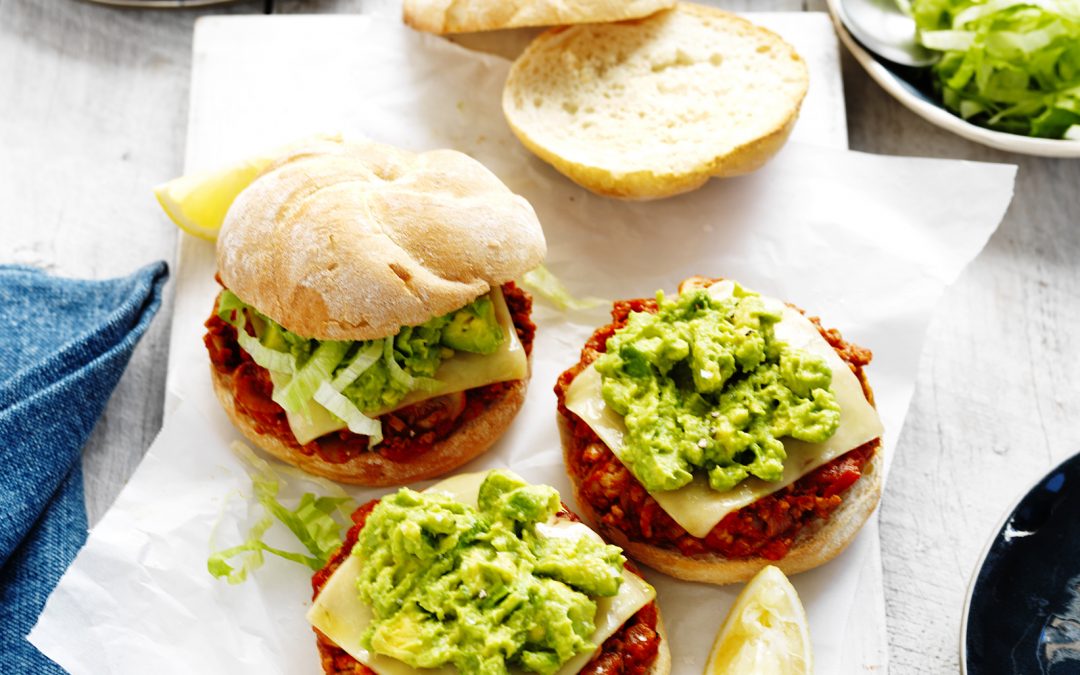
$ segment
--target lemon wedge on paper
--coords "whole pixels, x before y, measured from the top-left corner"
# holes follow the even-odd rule
[[[215,240],[229,208],[238,194],[255,180],[273,161],[268,158],[253,158],[221,168],[185,175],[154,187],[154,193],[162,207],[171,220],[187,233],[209,240]]]
[[[806,614],[797,594],[787,577],[775,566],[766,566],[750,581],[735,601],[714,643],[705,672],[708,675],[752,674],[757,675],[808,675],[813,672],[811,646]]]

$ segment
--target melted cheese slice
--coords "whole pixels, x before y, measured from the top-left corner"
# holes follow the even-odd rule
[[[459,351],[452,357],[442,362],[434,378],[440,386],[431,390],[418,390],[410,393],[396,405],[375,412],[369,416],[376,416],[438,396],[455,393],[500,382],[524,379],[528,377],[528,361],[518,336],[501,290],[495,287],[487,296],[492,300],[496,318],[506,337],[496,352],[488,355]],[[322,435],[345,428],[345,424],[327,411],[323,406],[311,399],[303,411],[286,414],[289,424],[298,442],[303,445]],[[271,372],[271,376],[275,389],[286,385],[292,377],[287,374]]]
[[[360,638],[374,619],[370,608],[360,601],[355,587],[363,560],[351,554],[327,581],[307,615],[308,621],[351,656],[381,675],[456,675],[456,668],[417,669],[390,657],[372,653],[362,647]],[[640,577],[625,570],[618,594],[609,598],[597,598],[596,629],[590,640],[598,647],[639,610],[655,598],[655,590]],[[487,474],[482,472],[456,476],[432,486],[429,491],[440,492],[475,508],[480,485]],[[547,523],[538,525],[537,530],[547,537],[588,537],[600,541],[600,537],[585,525],[561,519],[553,519]],[[591,660],[593,653],[586,652],[571,659],[558,671],[556,675],[575,675]]]
[[[782,320],[775,325],[775,337],[792,347],[823,357],[832,371],[832,389],[841,410],[840,424],[835,433],[823,443],[813,444],[787,438],[782,440],[787,455],[782,478],[774,483],[751,477],[741,482],[728,492],[718,492],[711,489],[705,476],[699,474],[687,485],[677,490],[650,493],[667,513],[690,534],[699,538],[706,536],[725,516],[793,483],[806,474],[864,443],[881,436],[883,428],[876,411],[866,399],[858,378],[805,316],[775,299],[763,298],[770,306],[782,310]],[[624,438],[627,432],[622,416],[607,406],[602,396],[600,374],[591,365],[574,379],[566,394],[566,407],[580,417],[621,461],[626,456]],[[730,296],[733,289],[731,282],[721,282],[708,288],[711,294],[719,298]]]

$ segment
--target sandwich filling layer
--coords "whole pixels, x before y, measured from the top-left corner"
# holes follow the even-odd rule
[[[622,554],[563,511],[557,492],[544,486],[530,486],[506,471],[456,476],[419,493],[404,489],[358,511],[357,526],[330,565],[313,580],[317,597],[308,617],[317,630],[327,672],[366,672],[357,668],[348,671],[349,661],[380,674],[431,672],[510,672],[569,673],[588,672],[598,648],[632,625],[639,648],[648,645],[653,660],[658,646],[653,610],[651,628],[633,620],[651,606],[655,593],[639,576],[625,570]]]
[[[825,331],[794,308],[766,299],[780,317],[770,326],[786,347],[799,350],[799,363],[819,362],[803,370],[806,381],[824,383],[834,404],[814,408],[814,388],[792,387],[810,395],[794,405],[811,411],[805,419],[812,428],[823,418],[818,412],[839,408],[839,421],[821,441],[791,438],[790,394],[775,395],[775,377],[754,388],[766,394],[762,400],[708,396],[696,402],[700,419],[675,419],[693,431],[700,420],[713,434],[706,443],[694,437],[694,447],[706,452],[710,443],[735,445],[736,453],[697,453],[711,459],[713,467],[701,467],[692,478],[669,490],[647,471],[657,464],[670,465],[681,458],[668,456],[650,460],[646,471],[637,470],[635,436],[612,403],[600,371],[612,348],[620,348],[619,334],[626,335],[635,319],[662,311],[655,300],[639,300],[615,304],[614,323],[597,331],[584,349],[580,363],[562,375],[555,389],[570,430],[568,461],[583,497],[607,525],[634,540],[682,550],[684,554],[711,552],[730,557],[758,555],[774,559],[783,558],[800,529],[816,519],[827,517],[842,501],[841,494],[855,481],[879,444],[881,429],[861,368],[870,360],[869,352],[844,342],[835,331]],[[775,440],[781,445],[771,457],[780,459],[779,471],[753,472],[763,454],[760,449]],[[720,466],[726,478],[732,474],[724,462],[745,476],[727,489],[718,489],[708,469]],[[737,287],[726,282],[712,285],[709,293],[728,298]],[[753,406],[782,413],[779,425]],[[752,378],[734,368],[731,377],[745,384]],[[755,435],[754,423],[781,433]],[[658,427],[674,422],[663,421],[646,430],[656,436]],[[822,377],[822,370],[832,373],[831,382]],[[731,417],[744,428],[732,428]]]
[[[395,337],[361,343],[301,342],[282,337],[280,329],[258,317],[239,319],[237,309],[223,305],[225,294],[207,323],[206,343],[214,369],[229,378],[238,411],[252,419],[260,433],[268,433],[305,454],[318,454],[324,461],[339,463],[372,449],[400,461],[418,455],[501,398],[511,383],[528,377],[528,360],[535,328],[529,318],[532,299],[511,282],[447,317],[439,317],[421,326],[403,328]],[[306,375],[328,344],[343,352],[330,355],[334,365],[323,365],[318,377],[305,381]],[[284,366],[268,361],[261,348],[294,360]]]

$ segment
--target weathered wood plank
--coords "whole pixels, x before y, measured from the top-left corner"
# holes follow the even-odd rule
[[[1023,489],[1057,462],[1078,451],[1074,421],[1080,418],[1080,339],[1080,198],[1080,162],[1019,156],[984,148],[937,129],[900,106],[866,76],[853,59],[844,58],[851,148],[877,153],[931,156],[1020,164],[1014,200],[1003,224],[974,263],[946,294],[931,324],[914,397],[880,511],[893,673],[940,673],[957,671],[960,618],[969,580],[985,543],[1001,515]]]
[[[4,244],[0,251],[0,261],[37,265],[64,275],[99,278],[123,275],[155,259],[173,260],[176,229],[161,216],[150,188],[180,171],[186,125],[192,27],[197,15],[191,12],[127,12],[80,2],[36,2],[32,0],[5,0],[0,6],[0,203],[6,208],[0,222]],[[88,510],[92,523],[104,513],[136,466],[161,425],[171,302],[167,303],[141,343],[86,448],[84,458]],[[218,11],[262,11],[258,1]]]

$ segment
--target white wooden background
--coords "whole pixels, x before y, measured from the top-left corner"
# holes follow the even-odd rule
[[[1015,198],[1003,224],[980,257],[947,292],[932,323],[914,397],[880,512],[892,673],[957,672],[959,624],[967,583],[988,534],[1020,490],[1080,446],[1080,161],[1027,158],[983,148],[934,128],[891,100],[845,55],[844,74],[851,148],[868,152],[1017,163],[1020,168]],[[149,189],[180,172],[184,145],[193,21],[203,13],[358,12],[366,0],[287,0],[242,2],[214,10],[168,12],[115,10],[71,0],[0,0],[0,261],[33,264],[67,275],[99,278],[122,275],[155,259],[173,260],[176,231],[161,215]],[[91,523],[104,514],[161,425],[170,312],[168,301],[142,342],[85,451],[87,502]],[[824,0],[729,0],[718,3],[733,10],[824,10]]]

